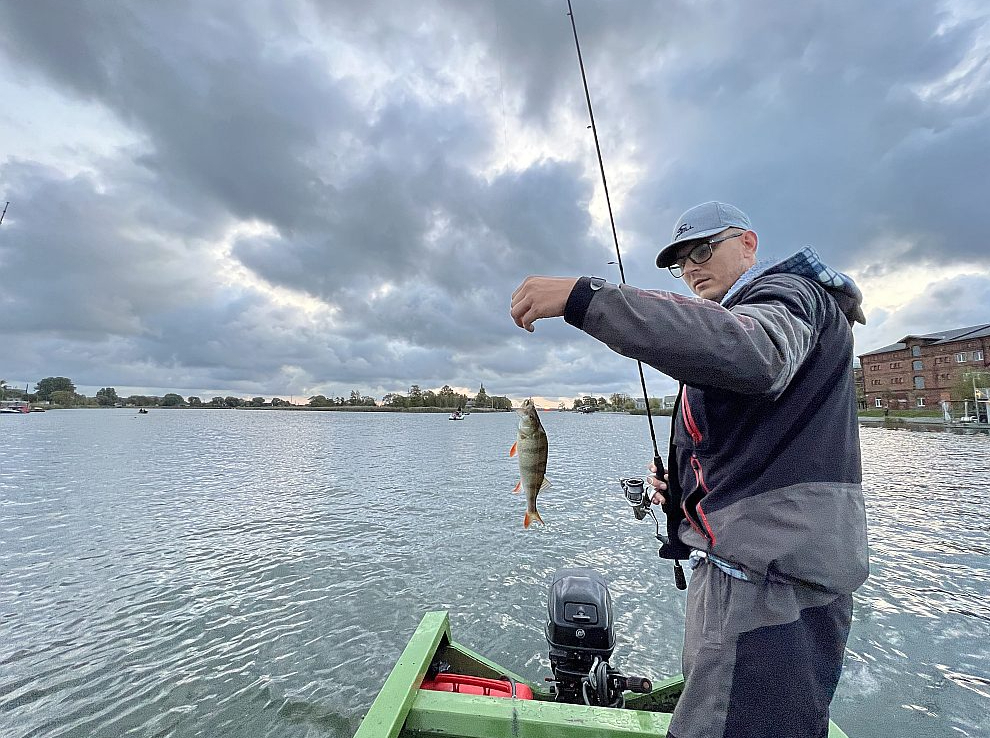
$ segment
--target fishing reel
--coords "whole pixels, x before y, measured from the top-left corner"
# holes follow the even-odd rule
[[[648,515],[652,518],[656,526],[656,539],[663,544],[669,543],[669,539],[661,533],[660,522],[651,506],[652,491],[647,489],[643,479],[636,477],[630,478],[620,478],[620,483],[626,502],[632,509],[637,520],[642,520]]]
[[[670,546],[670,538],[661,532],[660,522],[651,506],[652,491],[647,491],[646,486],[643,479],[636,477],[619,479],[626,502],[632,509],[637,520],[642,520],[648,515],[653,518],[656,528],[656,540],[666,546]],[[673,566],[675,585],[680,591],[686,589],[686,581],[684,573],[679,561],[675,560]],[[663,557],[662,548],[659,554]]]
[[[651,504],[651,495],[646,492],[644,482],[641,478],[634,477],[632,478],[620,478],[620,484],[626,501],[632,509],[637,520],[643,520],[647,514],[655,516],[650,508]]]

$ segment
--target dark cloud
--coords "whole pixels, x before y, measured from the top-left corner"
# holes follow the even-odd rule
[[[0,158],[0,197],[14,201],[0,231],[0,341],[7,351],[0,376],[30,380],[61,373],[84,385],[289,395],[392,391],[448,383],[518,396],[639,391],[634,365],[557,320],[524,335],[507,319],[510,292],[528,273],[617,275],[598,174],[566,3],[550,0],[485,3],[431,0],[410,7],[387,0],[365,2],[67,3],[43,1],[10,4],[0,27],[0,70],[29,97],[32,86],[61,101],[65,128],[100,118],[73,116],[74,105],[106,111],[106,145],[98,152],[53,150],[44,165],[13,149]],[[990,23],[979,3],[815,2],[753,6],[719,0],[655,4],[574,2],[628,278],[635,284],[684,290],[651,264],[680,211],[708,198],[738,202],[755,220],[763,256],[782,256],[810,242],[832,264],[884,289],[908,264],[950,269],[973,264],[974,276],[935,283],[912,303],[895,309],[879,297],[857,345],[890,343],[904,334],[984,322],[988,295],[982,215],[990,122]],[[36,114],[14,109],[0,119],[23,135]],[[671,392],[671,381],[650,372],[651,394]]]

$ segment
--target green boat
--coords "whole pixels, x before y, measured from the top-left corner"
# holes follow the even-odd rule
[[[620,706],[608,707],[560,701],[562,687],[559,663],[555,664],[551,635],[552,619],[547,631],[556,681],[549,691],[502,667],[452,639],[447,611],[426,613],[358,729],[355,738],[425,738],[431,736],[449,738],[654,738],[665,735],[684,683],[680,674],[656,683],[633,678],[628,683],[640,692],[625,691],[616,696]],[[465,685],[462,691],[448,683],[438,688],[437,668],[457,676],[451,679]],[[609,670],[613,686],[626,687],[626,678],[596,660],[599,670]],[[501,684],[505,689],[483,689],[492,695],[468,693],[473,684]],[[843,731],[830,722],[829,738],[847,738]]]

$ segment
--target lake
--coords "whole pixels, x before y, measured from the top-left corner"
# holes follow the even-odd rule
[[[617,644],[611,663],[624,671],[658,678],[679,672],[684,594],[672,587],[669,564],[657,558],[652,521],[636,521],[620,493],[619,476],[642,475],[652,454],[646,417],[612,414],[543,413],[551,447],[548,475],[554,485],[539,497],[546,528],[522,529],[525,501],[512,493],[518,465],[506,455],[515,437],[516,414],[473,414],[458,423],[439,415],[210,410],[153,410],[147,415],[119,409],[62,411],[0,417],[0,734],[6,738],[66,736],[351,736],[424,612],[446,609],[457,640],[534,681],[550,674],[543,628],[549,576],[562,566],[592,566],[607,578],[615,605]],[[864,481],[870,524],[872,578],[858,591],[845,669],[833,706],[833,718],[853,738],[990,736],[990,518],[987,514],[990,437],[863,428]],[[656,433],[666,442],[669,419],[659,418]]]

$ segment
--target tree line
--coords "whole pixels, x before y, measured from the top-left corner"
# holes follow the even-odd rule
[[[22,399],[28,402],[49,403],[63,407],[104,407],[127,406],[162,407],[278,407],[291,405],[289,401],[275,396],[269,401],[260,396],[249,399],[232,396],[217,396],[205,401],[197,396],[184,397],[176,393],[167,393],[163,396],[133,395],[121,397],[113,387],[102,387],[93,398],[77,393],[75,384],[67,377],[46,377],[37,383],[34,392],[21,391],[8,386],[6,380],[0,380],[0,399]],[[470,399],[475,407],[509,411],[513,405],[507,397],[489,396],[482,385],[478,393],[471,398],[464,394],[455,392],[448,384],[437,390],[423,390],[414,383],[407,394],[387,393],[380,401],[353,389],[348,398],[317,395],[308,398],[308,407],[379,406],[398,408],[430,407],[454,409],[467,407]]]
[[[454,391],[448,384],[435,391],[430,389],[422,390],[418,384],[413,384],[407,394],[389,393],[383,396],[381,404],[386,407],[402,408],[433,407],[447,409],[467,408],[470,401],[474,408],[484,408],[498,410],[512,410],[512,404],[508,397],[488,395],[482,383],[478,392],[472,397]]]

